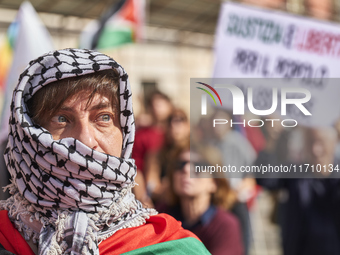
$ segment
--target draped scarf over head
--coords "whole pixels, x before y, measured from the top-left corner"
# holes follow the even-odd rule
[[[75,49],[65,49],[46,54],[30,62],[28,67],[21,75],[17,86],[14,91],[11,107],[9,140],[5,152],[5,161],[11,176],[12,183],[9,187],[12,196],[5,201],[0,201],[0,208],[8,210],[11,219],[25,236],[39,242],[39,254],[99,254],[98,243],[115,233],[119,229],[141,225],[151,214],[156,214],[155,210],[143,208],[140,202],[136,200],[131,191],[136,173],[136,168],[134,160],[130,158],[133,146],[135,130],[131,92],[127,74],[121,66],[108,56],[94,51]],[[30,117],[27,106],[27,102],[38,90],[52,82],[102,71],[113,68],[119,72],[120,122],[123,134],[123,142],[121,158],[113,156],[93,150],[78,140],[71,137],[55,140],[47,130],[33,122]]]

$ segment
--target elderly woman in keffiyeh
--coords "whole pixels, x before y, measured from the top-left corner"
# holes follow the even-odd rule
[[[131,93],[128,76],[122,67],[110,57],[94,51],[74,49],[65,49],[46,54],[30,62],[25,71],[20,75],[19,82],[14,92],[11,107],[9,140],[4,154],[7,167],[11,175],[12,184],[7,187],[12,195],[9,199],[0,202],[0,254],[123,254],[144,254],[150,252],[154,254],[206,254],[206,250],[193,234],[181,228],[180,224],[168,215],[159,214],[153,209],[146,209],[134,196],[131,191],[136,173],[135,161],[130,158],[133,146],[135,129]]]

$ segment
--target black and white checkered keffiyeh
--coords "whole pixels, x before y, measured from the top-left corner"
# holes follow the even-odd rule
[[[98,244],[118,230],[124,228],[138,226],[144,223],[145,219],[156,212],[151,209],[145,209],[135,198],[131,191],[136,173],[134,161],[130,158],[133,146],[135,129],[131,93],[128,76],[122,67],[110,57],[94,51],[75,49],[66,49],[48,53],[32,61],[20,77],[18,85],[14,91],[11,109],[9,141],[5,153],[5,160],[12,179],[12,183],[9,188],[12,195],[8,200],[0,202],[0,208],[9,210],[9,216],[15,223],[18,229],[24,233],[26,238],[32,238],[39,243],[39,254],[99,254]],[[120,75],[119,93],[120,97],[120,121],[123,133],[123,143],[122,154],[120,158],[95,151],[74,138],[65,138],[58,140],[53,140],[52,135],[45,129],[35,124],[29,116],[26,103],[36,91],[54,81],[101,71],[108,69],[116,69]]]

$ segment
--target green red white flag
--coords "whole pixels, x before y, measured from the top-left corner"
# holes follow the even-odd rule
[[[113,48],[127,43],[131,43],[142,40],[143,35],[143,31],[145,11],[145,0],[122,0],[113,6],[98,20],[91,22],[85,29],[81,35],[80,40],[80,48],[95,49],[102,49]]]

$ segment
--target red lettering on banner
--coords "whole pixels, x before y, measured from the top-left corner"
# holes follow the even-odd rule
[[[320,55],[324,55],[339,56],[340,54],[340,35],[325,32],[312,29],[307,32],[303,31],[297,35],[296,40],[296,49],[300,51],[305,51],[316,54]]]

